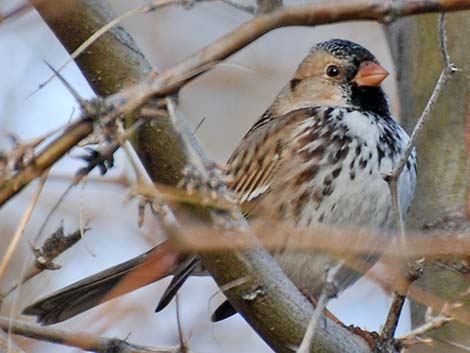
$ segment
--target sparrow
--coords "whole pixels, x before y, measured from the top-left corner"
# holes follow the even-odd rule
[[[380,85],[388,74],[371,52],[360,45],[343,39],[333,39],[316,44],[298,67],[293,77],[277,96],[272,104],[244,136],[227,163],[226,173],[231,178],[228,186],[250,218],[266,218],[301,229],[307,229],[323,224],[336,228],[349,227],[372,229],[388,238],[393,228],[392,205],[389,189],[384,177],[396,164],[409,140],[408,135],[392,116],[386,96]],[[22,313],[36,316],[41,324],[53,324],[65,320],[104,302],[170,275],[174,276],[158,305],[157,311],[163,309],[194,270],[202,265],[198,256],[181,253],[167,242],[163,242],[142,255],[79,281],[27,307]],[[339,259],[327,252],[292,252],[285,246],[272,254],[290,280],[308,297],[318,297],[325,283],[325,269],[338,264]],[[416,153],[412,152],[398,181],[398,191],[401,209],[406,212],[414,196],[417,174]],[[362,273],[343,264],[335,277],[339,292],[358,280]],[[227,300],[215,311],[212,318],[216,322],[236,312]],[[363,256],[369,268],[377,260],[377,256]]]

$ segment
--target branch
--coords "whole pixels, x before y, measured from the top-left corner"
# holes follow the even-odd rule
[[[7,248],[0,264],[0,278],[3,276],[12,258],[17,246],[25,231],[26,227],[30,220],[35,207],[38,201],[44,186],[47,180],[48,174],[48,170],[43,175],[40,181],[36,191],[33,196],[25,212],[22,217],[18,226]]]
[[[15,345],[10,336],[9,336],[4,332],[0,331],[0,352],[17,353],[25,353],[24,351]]]
[[[447,50],[447,40],[445,28],[445,14],[440,14],[438,20],[438,30],[441,53],[444,63],[444,67],[441,73],[433,91],[426,105],[413,130],[411,137],[398,162],[394,167],[390,174],[384,177],[389,187],[395,224],[395,228],[398,234],[398,241],[405,255],[407,253],[405,229],[403,219],[398,190],[398,185],[400,176],[404,168],[415,148],[419,136],[431,116],[431,112],[447,80],[448,76],[453,74],[457,70],[454,64],[450,62],[450,57]],[[411,284],[417,277],[413,276],[413,279],[408,282],[404,292],[394,292],[392,302],[387,319],[381,335],[383,345],[392,342],[398,322],[405,300],[407,292]]]
[[[407,347],[418,344],[433,344],[433,339],[428,337],[424,338],[420,337],[432,331],[440,328],[453,320],[453,319],[450,315],[451,312],[463,306],[458,302],[454,303],[445,303],[442,307],[441,311],[435,316],[431,316],[431,309],[429,306],[426,314],[425,323],[417,327],[405,335],[398,337],[397,340],[402,346]]]
[[[20,286],[45,270],[56,270],[60,268],[60,265],[55,264],[53,260],[78,242],[82,237],[82,231],[80,229],[68,235],[63,234],[65,233],[62,225],[52,234],[46,239],[40,249],[34,248],[34,244],[32,245],[33,249],[32,250],[35,256],[35,261],[31,264],[29,268],[19,281],[6,291],[0,294],[0,302],[7,296]],[[88,229],[84,229],[86,232]]]
[[[353,20],[373,20],[389,23],[397,18],[430,12],[451,11],[470,9],[470,0],[449,0],[396,2],[391,1],[360,1],[338,4],[313,4],[289,7],[256,17],[189,57],[178,65],[163,72],[154,79],[133,86],[125,90],[110,96],[106,101],[106,105],[115,107],[116,111],[113,116],[132,112],[141,107],[153,97],[163,97],[175,92],[192,79],[211,68],[216,64],[270,31],[277,28],[288,26],[309,26]],[[120,28],[113,28],[94,44],[88,54],[77,57],[77,63],[97,94],[107,95],[148,76],[151,71],[150,65],[139,53],[133,40]],[[70,19],[65,27],[61,20],[65,15],[49,4],[36,4],[36,8],[56,34],[70,53],[86,39],[112,19],[109,13],[108,6],[97,0],[79,3],[75,0],[62,1],[61,11]],[[154,153],[143,153],[143,148],[136,148],[145,166],[154,164],[167,165],[166,169],[151,168],[149,172],[154,180],[172,184],[181,177],[180,173],[184,162],[184,157],[171,127],[165,118],[159,122],[160,133],[156,128],[149,128],[137,137],[137,143],[145,136],[151,135],[162,143],[147,147]],[[0,185],[0,207],[16,194],[26,185],[58,160],[82,139],[92,133],[92,125],[90,121],[80,120],[40,154],[41,163],[34,167],[27,168],[8,181]],[[72,33],[68,29],[84,27],[78,19],[90,17],[89,8],[93,8],[93,23],[87,27],[85,33]],[[102,80],[93,80],[98,71]]]
[[[447,49],[447,41],[445,27],[445,14],[441,14],[438,19],[439,39],[440,48],[444,63],[444,67],[439,77],[432,93],[423,111],[416,124],[409,141],[402,154],[398,162],[394,167],[390,174],[385,177],[389,185],[393,206],[393,211],[395,218],[395,223],[400,236],[401,241],[404,241],[405,233],[401,210],[400,208],[398,191],[397,187],[398,181],[403,169],[414,149],[421,132],[431,116],[431,112],[449,76],[458,70],[451,61]]]
[[[300,347],[298,348],[297,353],[307,353],[311,351],[314,339],[314,336],[319,322],[322,317],[323,312],[327,305],[329,300],[337,296],[338,292],[337,285],[335,279],[336,274],[340,270],[344,263],[340,261],[336,266],[332,268],[327,270],[325,284],[321,292],[320,296],[318,300],[313,314],[301,343]]]
[[[19,16],[25,13],[30,9],[31,9],[31,5],[29,3],[25,2],[17,5],[12,9],[3,13],[0,13],[0,24],[6,20],[10,19],[16,16]]]
[[[101,337],[82,332],[70,332],[62,330],[47,328],[17,320],[12,320],[8,318],[0,318],[0,328],[4,331],[14,334],[35,339],[64,345],[72,347],[76,347],[86,351],[101,353],[107,353],[111,352],[118,353],[176,353],[181,352],[180,347],[160,348],[156,348],[146,347],[129,343],[127,341],[116,338],[109,338]]]
[[[145,82],[138,84],[111,96],[106,100],[107,106],[113,106],[115,110],[106,117],[112,118],[142,107],[151,97],[162,97],[176,91],[187,82],[269,31],[284,26],[311,25],[356,19],[374,19],[382,21],[390,21],[396,17],[432,11],[447,11],[470,8],[470,1],[444,1],[382,2],[358,1],[345,5],[309,5],[287,8],[256,17],[209,46],[201,50],[178,65]],[[245,276],[250,280],[225,292],[230,300],[276,351],[284,352],[299,344],[305,330],[306,323],[313,314],[313,310],[304,298],[285,277],[273,259],[260,247],[253,250],[242,252],[221,253],[204,255],[205,262],[220,285]],[[165,128],[162,133],[161,125],[149,133],[140,134],[134,145],[153,180],[175,185],[181,176],[181,171],[186,162],[180,143],[168,119],[158,119],[155,124],[162,124]],[[93,12],[106,11],[103,1],[74,1],[68,0],[55,6],[50,2],[43,8],[38,7],[42,15],[70,52],[91,35],[78,36],[69,29],[85,27],[89,12],[85,7],[93,8]],[[96,49],[77,59],[78,64],[97,93],[107,95],[114,90],[100,87],[98,77],[106,81],[108,72],[115,80],[112,89],[149,76],[150,69],[144,65],[122,65],[116,70],[110,58],[123,56],[122,51],[111,52],[116,44],[122,46],[120,41],[107,44],[105,61],[92,57]],[[327,320],[326,329],[317,332],[314,350],[328,352],[370,352],[369,348],[362,340]],[[110,71],[110,67],[114,71],[135,70],[133,74],[124,73],[127,80]],[[12,190],[2,193],[1,205],[17,191]],[[146,60],[131,50],[139,64]],[[106,44],[105,35],[93,45]],[[67,2],[67,12],[59,12]],[[248,237],[255,245],[257,240]],[[104,73],[96,75],[102,69]],[[108,15],[102,17],[109,19]]]

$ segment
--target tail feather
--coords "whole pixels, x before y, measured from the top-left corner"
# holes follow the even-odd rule
[[[107,301],[130,292],[172,274],[183,258],[181,254],[170,247],[168,243],[164,242],[145,253],[125,262],[74,283],[24,309],[22,314],[37,316],[38,322],[45,325],[54,324],[68,319]]]
[[[201,261],[199,257],[193,255],[193,256],[187,258],[178,268],[175,272],[172,280],[166,289],[159,302],[154,312],[158,312],[164,309],[170,302],[184,283],[189,276],[190,276],[197,266],[200,266]]]
[[[214,311],[211,317],[211,321],[214,322],[218,322],[223,320],[237,313],[237,312],[229,302],[230,301],[226,300]]]

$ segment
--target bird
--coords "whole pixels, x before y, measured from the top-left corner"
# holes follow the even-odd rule
[[[378,231],[379,236],[390,238],[394,226],[393,209],[389,188],[385,177],[398,162],[409,141],[409,136],[392,116],[387,98],[380,84],[389,74],[370,51],[358,44],[344,39],[330,39],[314,45],[298,67],[293,76],[281,90],[272,103],[247,132],[227,162],[225,172],[229,178],[228,187],[249,218],[273,219],[293,227],[307,230],[321,224],[335,228],[348,227],[364,228]],[[174,276],[158,305],[157,312],[164,308],[194,270],[202,267],[200,258],[196,255],[182,253],[166,241],[135,258],[74,283],[27,307],[22,313],[36,316],[40,323],[47,325],[63,321],[104,302],[170,275]],[[314,298],[318,297],[325,283],[325,270],[341,261],[332,255],[319,250],[301,253],[289,251],[288,247],[271,253],[291,281],[306,295]],[[414,196],[417,176],[416,151],[412,151],[397,182],[401,210],[407,211]],[[342,265],[336,276],[337,291],[342,291],[361,277],[362,273],[346,265]],[[213,321],[219,321],[237,313],[227,300],[212,315]],[[378,256],[362,256],[368,268],[373,265]]]

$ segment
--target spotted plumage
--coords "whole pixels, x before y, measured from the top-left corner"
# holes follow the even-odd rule
[[[384,230],[383,235],[392,227],[391,202],[388,186],[383,178],[395,165],[408,141],[408,136],[391,115],[385,95],[378,83],[372,79],[372,85],[357,85],[356,79],[361,69],[371,63],[380,68],[376,59],[368,50],[356,44],[342,40],[332,40],[315,45],[308,57],[301,63],[293,79],[280,93],[274,102],[246,134],[228,162],[228,173],[234,180],[230,186],[241,203],[250,205],[248,209],[252,217],[266,217],[301,228],[307,228],[321,223],[336,227],[362,227]],[[316,296],[322,287],[325,267],[335,263],[335,259],[324,253],[302,254],[287,253],[274,254],[281,266],[297,286],[306,293]],[[399,181],[399,190],[402,210],[406,211],[413,197],[416,180],[416,158],[413,152]],[[346,267],[339,272],[341,290],[358,278],[359,274]],[[326,77],[325,73],[329,65],[335,65],[340,73],[332,78]]]
[[[377,230],[386,237],[392,225],[392,209],[389,191],[383,176],[393,168],[408,141],[408,136],[391,116],[386,96],[379,85],[388,74],[368,50],[357,44],[343,40],[336,39],[316,44],[299,66],[289,83],[282,89],[272,104],[247,133],[227,163],[229,186],[249,217],[272,220],[302,229],[324,224],[334,227],[363,227]],[[181,253],[165,242],[142,255],[73,284],[27,308],[24,313],[38,316],[40,321],[47,324],[62,321],[114,297],[120,295],[171,274],[175,275],[156,310],[163,309],[193,270],[201,265],[198,257]],[[331,255],[320,251],[296,253],[289,251],[289,238],[287,233],[287,242],[273,254],[289,278],[307,295],[317,297],[323,287],[326,267],[334,265],[338,260]],[[398,188],[402,211],[407,210],[414,195],[416,179],[416,158],[414,152],[407,162],[398,183]],[[336,276],[340,289],[344,289],[361,275],[344,265]],[[220,320],[235,312],[226,301],[214,314],[213,319]],[[367,256],[363,258],[370,267],[377,258]],[[132,278],[131,284],[124,285],[126,278]]]

